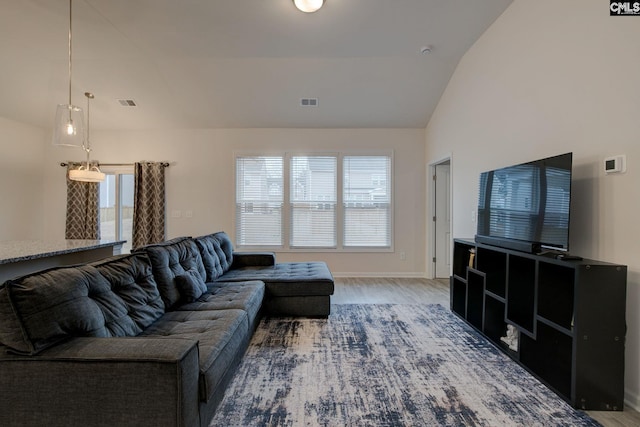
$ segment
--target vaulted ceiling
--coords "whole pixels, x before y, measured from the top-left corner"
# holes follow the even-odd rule
[[[460,58],[513,0],[327,0],[320,11],[308,14],[298,11],[291,0],[73,0],[73,103],[85,107],[84,91],[96,94],[91,106],[91,129],[247,128],[338,128],[425,127]],[[69,5],[67,0],[0,0],[0,116],[49,129],[53,123],[56,104],[68,102],[68,39]],[[301,98],[318,98],[318,107],[301,107]],[[121,107],[118,99],[134,99],[137,107]],[[421,53],[424,46],[431,46],[431,53]]]

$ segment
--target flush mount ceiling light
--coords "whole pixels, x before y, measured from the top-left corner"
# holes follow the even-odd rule
[[[87,130],[86,141],[82,146],[86,153],[86,163],[82,165],[77,169],[69,170],[69,178],[70,180],[86,182],[102,182],[105,178],[105,174],[101,172],[98,166],[94,164],[92,166],[90,159],[90,154],[91,150],[90,143],[90,133],[89,135],[90,127],[90,110],[89,106],[90,100],[94,98],[93,94],[89,92],[85,92],[85,96],[87,97]]]
[[[324,0],[293,0],[295,5],[300,11],[308,13],[314,12],[318,10],[323,6]]]
[[[69,21],[68,44],[68,62],[69,74],[68,104],[60,104],[57,106],[53,138],[53,144],[59,146],[81,147],[83,142],[84,130],[84,122],[82,109],[72,104],[71,94],[72,88],[72,0],[69,0]]]

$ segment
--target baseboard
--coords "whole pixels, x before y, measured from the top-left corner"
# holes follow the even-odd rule
[[[385,272],[332,272],[333,277],[344,278],[386,278],[419,278],[423,279],[427,277],[424,272],[404,272],[400,273],[396,272],[391,273]]]
[[[624,402],[625,406],[638,412],[640,412],[640,396],[637,394],[630,391],[630,390],[626,389],[625,392]]]

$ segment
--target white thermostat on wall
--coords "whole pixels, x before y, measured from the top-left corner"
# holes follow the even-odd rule
[[[622,173],[626,172],[626,155],[619,155],[610,157],[604,159],[604,170],[606,174],[615,173]]]

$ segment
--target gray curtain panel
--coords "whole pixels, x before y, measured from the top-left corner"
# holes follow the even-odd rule
[[[156,162],[140,162],[135,164],[135,172],[133,228],[133,238],[132,247],[136,248],[144,245],[162,242],[165,238],[165,167],[162,163]]]
[[[99,183],[73,181],[69,179],[69,170],[78,168],[80,166],[72,162],[68,162],[67,171],[67,199],[66,220],[65,239],[100,239],[99,214]]]

